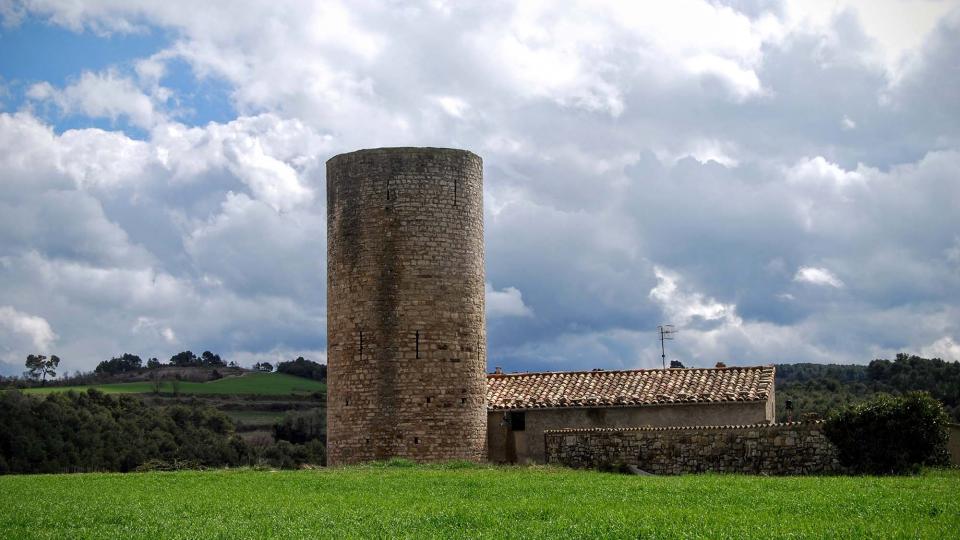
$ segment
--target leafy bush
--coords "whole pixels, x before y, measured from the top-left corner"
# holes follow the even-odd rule
[[[273,428],[273,437],[276,443],[262,452],[263,457],[274,466],[285,468],[295,467],[305,463],[323,465],[326,461],[326,411],[322,407],[305,411],[288,411],[280,422],[276,423]]]
[[[284,440],[296,444],[302,444],[314,440],[325,441],[326,425],[326,411],[322,408],[317,408],[305,411],[287,411],[281,421],[273,426],[273,436],[276,441]]]
[[[261,458],[272,466],[279,468],[297,468],[304,464],[310,464],[321,465],[325,463],[326,456],[324,443],[318,439],[302,444],[292,444],[286,440],[281,440],[261,451]]]
[[[914,392],[901,397],[882,395],[863,403],[832,413],[825,424],[824,432],[838,449],[840,463],[854,472],[872,474],[900,474],[917,470],[920,466],[946,464],[947,423],[949,419],[941,403],[924,392]]]

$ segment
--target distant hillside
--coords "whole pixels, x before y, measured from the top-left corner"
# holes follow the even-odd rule
[[[177,393],[184,394],[260,395],[276,396],[296,394],[306,394],[326,391],[326,384],[313,380],[280,373],[249,373],[239,376],[226,377],[208,382],[181,381],[177,389],[173,381],[161,381],[160,393],[169,394]],[[95,388],[106,393],[148,394],[154,392],[153,383],[148,381],[132,382],[78,386],[40,387],[23,390],[28,394],[43,394],[73,390],[83,391],[89,388]]]
[[[800,418],[807,413],[815,413],[824,416],[831,410],[867,399],[879,393],[887,393],[896,395],[919,390],[928,392],[943,403],[954,420],[960,422],[960,363],[900,354],[893,360],[875,360],[866,365],[781,364],[776,366],[776,386],[777,420],[786,420],[785,403],[790,399],[794,406],[794,418]]]

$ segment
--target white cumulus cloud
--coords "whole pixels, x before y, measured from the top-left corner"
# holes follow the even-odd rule
[[[36,83],[28,90],[27,96],[35,100],[50,100],[66,114],[81,114],[86,116],[107,118],[113,121],[125,116],[134,125],[148,130],[164,119],[164,115],[155,107],[154,100],[143,92],[133,81],[112,71],[101,73],[83,72],[78,80],[61,89],[55,88],[47,82]]]
[[[736,305],[719,302],[700,293],[682,290],[680,286],[680,276],[674,272],[661,267],[655,267],[654,271],[657,281],[657,285],[649,291],[650,298],[658,303],[671,323],[679,326],[683,326],[698,318],[707,321],[722,321],[736,326],[743,323],[736,313]]]
[[[960,361],[960,344],[950,336],[945,336],[920,349],[920,356],[928,358],[940,358],[947,361]]]
[[[837,164],[832,163],[822,156],[815,157],[802,159],[787,171],[787,177],[789,181],[799,183],[825,183],[841,187],[866,181],[868,174],[862,166],[855,170],[846,170]]]
[[[825,268],[804,266],[799,268],[794,276],[794,281],[808,283],[816,285],[827,286],[838,288],[844,287],[844,283],[833,273],[829,270]]]
[[[490,283],[485,283],[486,310],[487,314],[489,318],[514,317],[533,317],[533,310],[525,304],[522,297],[522,293],[516,287],[507,287],[501,290],[495,290]]]
[[[10,306],[0,306],[0,328],[9,333],[22,335],[28,338],[38,353],[49,353],[51,346],[58,336],[52,329],[46,319],[20,311]]]
[[[0,306],[15,306],[49,322],[66,369],[91,369],[97,361],[126,351],[164,358],[186,347],[252,359],[325,348],[325,160],[336,153],[374,146],[454,146],[476,151],[484,160],[486,262],[488,289],[490,358],[536,369],[660,365],[654,328],[665,321],[685,325],[674,347],[679,358],[696,364],[795,361],[859,361],[956,341],[960,287],[958,261],[960,138],[957,61],[960,17],[952,2],[684,0],[661,3],[616,1],[496,2],[357,3],[280,0],[237,8],[232,2],[175,0],[52,2],[0,2],[5,35],[44,25],[92,42],[112,33],[140,32],[154,48],[114,66],[96,65],[72,54],[65,71],[37,62],[37,79],[0,82],[6,88],[0,120]],[[212,85],[226,106],[224,120],[195,124],[177,111],[199,109]],[[31,335],[8,331],[2,354],[18,361],[35,347]]]

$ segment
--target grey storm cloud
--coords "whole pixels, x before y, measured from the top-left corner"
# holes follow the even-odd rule
[[[63,85],[31,80],[21,105],[0,114],[0,362],[17,367],[28,352],[57,353],[68,369],[86,369],[121,351],[164,357],[184,349],[210,349],[245,363],[304,354],[322,360],[325,348],[325,160],[339,152],[374,146],[426,145],[466,147],[484,156],[490,364],[513,370],[659,366],[655,325],[672,322],[681,329],[670,353],[689,365],[788,362],[862,362],[903,350],[955,358],[960,352],[960,134],[959,9],[933,2],[921,43],[904,48],[875,32],[857,5],[833,8],[817,19],[804,2],[676,2],[653,7],[617,2],[572,2],[562,9],[534,3],[376,4],[291,2],[236,11],[228,1],[185,6],[177,1],[125,3],[93,0],[69,7],[45,1],[16,2],[4,13],[10,31],[30,16],[94,38],[116,32],[167,32],[173,39],[149,56],[95,73],[83,66]],[[236,119],[189,126],[165,73],[174,62],[183,62],[198,80],[216,79],[227,86]],[[113,129],[59,129],[57,118],[110,120]]]

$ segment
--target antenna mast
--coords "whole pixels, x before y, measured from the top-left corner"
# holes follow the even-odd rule
[[[673,335],[678,332],[675,330],[673,325],[668,324],[658,326],[658,329],[660,336],[662,356],[662,363],[664,370],[666,366],[665,357],[665,348],[664,344],[665,340],[672,340],[674,339]]]

